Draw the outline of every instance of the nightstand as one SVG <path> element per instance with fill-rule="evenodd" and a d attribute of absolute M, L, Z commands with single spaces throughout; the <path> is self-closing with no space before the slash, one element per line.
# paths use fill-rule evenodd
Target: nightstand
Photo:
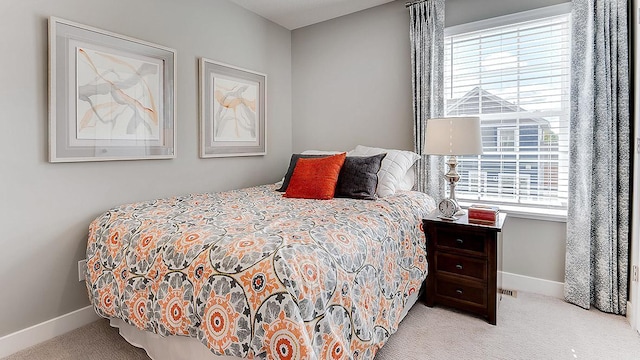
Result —
<path fill-rule="evenodd" d="M 496 325 L 497 309 L 501 296 L 497 291 L 501 287 L 502 253 L 502 227 L 506 218 L 506 213 L 500 213 L 498 220 L 495 225 L 482 225 L 469 223 L 466 215 L 454 221 L 439 219 L 436 211 L 422 222 L 427 241 L 428 272 L 425 295 L 427 306 L 431 307 L 440 304 L 484 316 L 490 324 Z"/>

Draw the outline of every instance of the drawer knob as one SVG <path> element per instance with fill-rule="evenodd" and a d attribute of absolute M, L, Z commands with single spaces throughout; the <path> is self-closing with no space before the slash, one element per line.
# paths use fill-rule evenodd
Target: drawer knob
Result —
<path fill-rule="evenodd" d="M 458 239 L 460 238 L 456 239 L 456 243 L 460 245 L 461 245 L 465 242 L 464 241 L 463 239 Z"/>
<path fill-rule="evenodd" d="M 463 265 L 459 264 L 458 263 L 455 267 L 457 268 L 455 269 L 461 270 L 463 269 Z"/>
<path fill-rule="evenodd" d="M 462 295 L 463 294 L 463 290 L 459 289 L 457 289 L 456 292 L 457 294 Z"/>

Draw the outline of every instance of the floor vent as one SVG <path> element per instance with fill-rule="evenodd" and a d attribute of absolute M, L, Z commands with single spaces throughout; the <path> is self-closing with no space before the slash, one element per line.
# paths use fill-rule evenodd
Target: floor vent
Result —
<path fill-rule="evenodd" d="M 504 295 L 510 296 L 516 298 L 517 298 L 517 292 L 516 290 L 504 289 L 499 289 L 499 292 Z"/>

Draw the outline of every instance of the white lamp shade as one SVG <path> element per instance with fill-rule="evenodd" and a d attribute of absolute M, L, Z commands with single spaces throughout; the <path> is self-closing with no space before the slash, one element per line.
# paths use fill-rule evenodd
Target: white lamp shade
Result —
<path fill-rule="evenodd" d="M 451 117 L 449 118 L 442 118 L 428 119 L 426 129 L 424 149 L 423 153 L 430 155 L 479 155 L 483 153 L 480 125 L 480 117 Z"/>

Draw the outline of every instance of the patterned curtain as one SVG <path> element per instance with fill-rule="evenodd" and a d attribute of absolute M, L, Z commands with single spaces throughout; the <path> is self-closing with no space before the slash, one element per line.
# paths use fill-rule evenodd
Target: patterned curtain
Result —
<path fill-rule="evenodd" d="M 444 65 L 444 0 L 427 0 L 409 5 L 410 19 L 410 34 L 414 117 L 414 132 L 415 152 L 419 154 L 423 152 L 426 124 L 427 119 L 443 116 L 444 104 L 444 83 L 443 79 Z M 417 190 L 428 194 L 437 200 L 444 196 L 444 164 L 442 156 L 425 156 L 416 163 L 416 178 Z"/>
<path fill-rule="evenodd" d="M 626 314 L 628 271 L 630 175 L 629 62 L 628 48 L 627 0 L 573 0 L 572 59 L 571 88 L 569 202 L 568 212 L 565 287 L 565 300 L 587 309 L 592 305 L 603 311 L 618 314 Z"/>

